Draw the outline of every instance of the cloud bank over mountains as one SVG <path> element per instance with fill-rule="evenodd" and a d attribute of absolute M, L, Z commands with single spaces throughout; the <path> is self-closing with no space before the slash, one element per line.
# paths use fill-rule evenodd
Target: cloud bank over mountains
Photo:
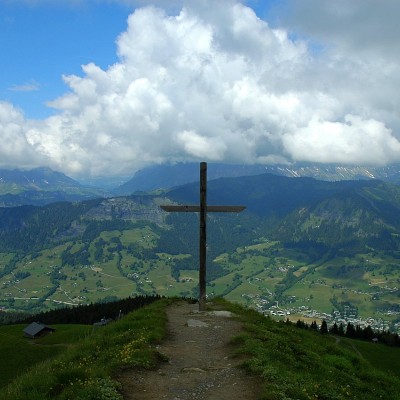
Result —
<path fill-rule="evenodd" d="M 185 0 L 179 12 L 172 15 L 157 6 L 144 6 L 136 9 L 128 18 L 126 31 L 117 38 L 118 62 L 104 70 L 93 63 L 82 66 L 82 74 L 63 76 L 70 90 L 60 97 L 49 101 L 49 105 L 57 110 L 52 117 L 41 120 L 29 120 L 12 104 L 0 101 L 0 160 L 1 165 L 24 166 L 46 165 L 76 177 L 126 174 L 153 163 L 202 160 L 242 163 L 266 163 L 304 161 L 330 163 L 382 165 L 400 161 L 400 96 L 398 91 L 400 76 L 399 25 L 393 16 L 400 15 L 400 3 L 396 0 L 334 1 L 305 0 L 300 2 L 289 1 L 280 28 L 274 28 L 266 21 L 259 19 L 251 8 L 234 0 Z"/>

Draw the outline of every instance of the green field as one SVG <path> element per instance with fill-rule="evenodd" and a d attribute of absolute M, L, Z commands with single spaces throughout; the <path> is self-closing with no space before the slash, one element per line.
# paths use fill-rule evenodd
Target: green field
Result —
<path fill-rule="evenodd" d="M 109 299 L 121 298 L 143 294 L 159 294 L 165 296 L 197 296 L 198 275 L 196 261 L 190 254 L 171 254 L 158 251 L 159 235 L 148 226 L 142 226 L 134 229 L 105 231 L 100 233 L 89 242 L 72 241 L 17 259 L 11 272 L 4 274 L 0 281 L 0 307 L 10 310 L 38 311 L 63 306 L 74 306 Z M 222 295 L 231 301 L 258 308 L 277 303 L 287 311 L 305 306 L 320 313 L 330 313 L 340 305 L 347 304 L 358 309 L 358 314 L 364 318 L 384 319 L 388 325 L 399 319 L 400 313 L 393 312 L 399 303 L 400 271 L 397 267 L 396 259 L 378 253 L 358 254 L 351 258 L 343 257 L 308 261 L 301 252 L 285 249 L 280 243 L 263 239 L 249 246 L 238 247 L 235 251 L 222 253 L 209 262 L 210 274 L 214 268 L 220 268 L 223 272 L 208 281 L 207 293 L 213 297 Z M 6 268 L 14 258 L 15 254 L 0 253 L 0 267 Z M 178 277 L 173 272 L 177 264 L 181 265 Z"/>
<path fill-rule="evenodd" d="M 91 326 L 75 325 L 52 325 L 56 330 L 53 334 L 45 337 L 33 340 L 23 337 L 23 329 L 28 325 L 11 325 L 9 326 L 0 326 L 0 347 L 1 361 L 0 388 L 11 382 L 16 377 L 21 375 L 32 366 L 40 363 L 45 360 L 55 357 L 62 352 L 71 344 L 91 334 L 93 328 Z"/>
<path fill-rule="evenodd" d="M 172 300 L 162 300 L 127 315 L 120 320 L 100 329 L 93 330 L 92 326 L 70 325 L 55 325 L 55 333 L 34 341 L 22 337 L 22 325 L 0 326 L 0 353 L 5 356 L 0 358 L 1 378 L 0 397 L 5 400 L 37 400 L 90 398 L 122 400 L 115 377 L 120 368 L 156 368 L 165 359 L 157 351 L 155 345 L 167 334 L 165 308 Z M 354 400 L 397 399 L 400 392 L 400 348 L 393 348 L 378 344 L 321 334 L 317 331 L 300 329 L 291 324 L 278 322 L 235 304 L 217 299 L 212 307 L 230 310 L 236 313 L 247 329 L 233 340 L 232 349 L 240 356 L 245 355 L 243 367 L 251 374 L 263 378 L 263 400 L 299 399 L 303 400 L 316 399 L 335 400 L 350 399 Z"/>
<path fill-rule="evenodd" d="M 386 372 L 400 376 L 400 349 L 377 344 L 358 340 L 353 340 L 345 338 L 340 338 L 340 345 L 359 355 L 375 367 L 378 368 L 384 372 Z"/>

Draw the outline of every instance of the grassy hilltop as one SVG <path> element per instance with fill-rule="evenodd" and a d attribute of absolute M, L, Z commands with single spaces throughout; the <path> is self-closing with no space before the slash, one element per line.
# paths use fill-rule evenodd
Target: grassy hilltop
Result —
<path fill-rule="evenodd" d="M 0 352 L 9 355 L 11 346 L 18 346 L 24 355 L 25 372 L 17 365 L 10 365 L 8 358 L 1 357 L 1 371 L 8 371 L 6 375 L 2 374 L 0 397 L 6 400 L 89 399 L 121 400 L 118 372 L 122 369 L 154 368 L 166 359 L 154 347 L 166 336 L 166 308 L 172 300 L 164 299 L 126 315 L 118 321 L 96 330 L 90 326 L 58 325 L 55 333 L 32 342 L 21 338 L 21 326 L 0 326 Z M 246 331 L 235 339 L 233 343 L 238 355 L 243 353 L 248 357 L 243 366 L 248 372 L 262 377 L 264 384 L 264 399 L 270 400 L 309 399 L 337 400 L 342 399 L 398 399 L 400 391 L 400 349 L 387 347 L 382 345 L 325 335 L 315 331 L 300 329 L 291 324 L 276 322 L 257 313 L 223 301 L 223 307 L 236 313 L 245 325 Z"/>

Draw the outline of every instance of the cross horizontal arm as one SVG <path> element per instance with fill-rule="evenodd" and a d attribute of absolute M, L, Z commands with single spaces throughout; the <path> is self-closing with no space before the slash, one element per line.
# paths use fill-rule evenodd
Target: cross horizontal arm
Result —
<path fill-rule="evenodd" d="M 160 206 L 164 211 L 171 212 L 200 212 L 200 206 L 198 206 L 192 205 L 194 206 L 186 205 L 175 206 L 173 205 L 162 205 Z"/>
<path fill-rule="evenodd" d="M 207 212 L 235 212 L 237 213 L 242 211 L 247 207 L 243 206 L 207 206 L 206 208 Z"/>
<path fill-rule="evenodd" d="M 200 206 L 190 205 L 162 205 L 160 206 L 164 211 L 171 212 L 200 212 Z M 206 211 L 209 212 L 235 212 L 237 213 L 242 211 L 247 207 L 243 206 L 206 206 Z"/>

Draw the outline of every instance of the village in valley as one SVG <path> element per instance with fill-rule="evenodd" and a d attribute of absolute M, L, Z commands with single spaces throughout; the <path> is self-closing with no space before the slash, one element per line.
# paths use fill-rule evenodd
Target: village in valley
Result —
<path fill-rule="evenodd" d="M 400 333 L 400 323 L 398 322 L 393 323 L 389 320 L 386 320 L 381 318 L 363 317 L 357 314 L 357 310 L 348 306 L 344 306 L 344 312 L 335 311 L 331 314 L 312 309 L 308 306 L 292 307 L 281 307 L 278 303 L 267 308 L 265 306 L 265 301 L 261 299 L 255 299 L 255 308 L 262 314 L 271 316 L 273 319 L 284 320 L 289 319 L 291 322 L 295 322 L 300 319 L 308 323 L 315 321 L 319 324 L 324 320 L 326 321 L 329 327 L 336 323 L 338 325 L 347 326 L 348 323 L 365 328 L 369 326 L 375 331 L 388 331 L 388 330 Z"/>
<path fill-rule="evenodd" d="M 226 292 L 227 299 L 243 304 L 277 320 L 303 321 L 310 324 L 315 320 L 320 325 L 324 319 L 329 327 L 335 324 L 345 326 L 349 323 L 362 328 L 369 326 L 375 331 L 383 331 L 400 332 L 400 322 L 396 322 L 400 314 L 400 310 L 381 310 L 372 316 L 366 315 L 356 307 L 349 304 L 338 303 L 341 308 L 332 306 L 327 310 L 326 299 L 315 298 L 323 293 L 314 291 L 313 288 L 345 291 L 355 296 L 366 296 L 372 298 L 383 293 L 389 295 L 398 293 L 397 287 L 387 283 L 375 292 L 376 288 L 368 292 L 335 284 L 333 289 L 322 279 L 300 282 L 302 296 L 296 295 L 293 288 L 278 300 L 275 292 L 266 288 L 270 286 L 270 280 L 277 279 L 276 275 L 271 275 L 271 267 L 265 267 L 263 271 L 246 279 L 237 273 L 249 259 L 254 248 L 247 247 L 237 251 L 241 256 L 238 264 L 232 264 L 231 281 Z M 160 268 L 153 260 L 153 267 L 147 269 L 144 261 L 141 268 L 127 272 L 125 278 L 118 274 L 118 269 L 95 265 L 82 265 L 68 273 L 68 279 L 64 277 L 59 288 L 46 302 L 66 306 L 74 306 L 87 303 L 93 299 L 89 294 L 111 293 L 116 294 L 117 287 L 140 288 L 141 294 L 154 293 L 170 296 L 185 294 L 190 297 L 197 285 L 198 270 L 185 270 L 176 281 L 171 276 L 171 266 L 175 260 L 172 256 L 158 254 Z M 38 302 L 40 290 L 30 287 L 30 293 L 36 292 L 36 296 L 29 295 L 25 281 L 31 277 L 20 280 L 13 273 L 1 283 L 5 302 L 24 302 L 28 305 Z M 207 298 L 218 296 L 216 284 L 222 279 L 228 279 L 223 277 L 208 283 Z M 284 266 L 276 265 L 274 269 L 281 279 L 295 267 L 291 264 Z M 52 265 L 43 270 L 43 276 L 55 276 L 50 271 L 57 271 L 56 277 L 63 275 L 59 266 Z M 21 265 L 33 267 L 32 261 Z M 5 311 L 9 308 L 2 304 L 0 310 Z M 150 240 L 150 235 L 143 235 L 142 239 Z M 325 309 L 321 310 L 319 304 L 325 304 Z M 114 280 L 119 286 L 114 286 Z"/>

